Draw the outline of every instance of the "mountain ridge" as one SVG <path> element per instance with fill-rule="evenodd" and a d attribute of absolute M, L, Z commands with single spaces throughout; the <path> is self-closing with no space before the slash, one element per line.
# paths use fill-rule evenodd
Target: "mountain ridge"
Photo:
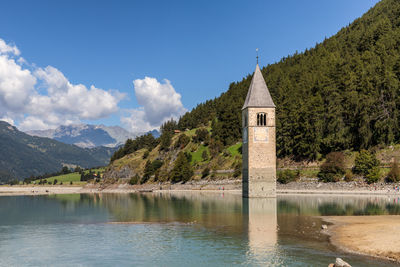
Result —
<path fill-rule="evenodd" d="M 124 144 L 127 139 L 133 139 L 145 133 L 132 133 L 119 126 L 106 126 L 102 124 L 98 125 L 84 124 L 72 124 L 70 125 L 61 125 L 55 129 L 39 130 L 26 131 L 26 133 L 32 136 L 46 137 L 68 144 L 73 144 L 83 148 L 92 148 L 101 146 L 108 147 L 117 147 Z M 157 129 L 150 132 L 154 135 L 158 134 Z"/>
<path fill-rule="evenodd" d="M 22 179 L 33 175 L 37 175 L 59 171 L 64 166 L 79 166 L 84 168 L 88 168 L 107 165 L 110 157 L 116 148 L 111 148 L 99 147 L 91 149 L 86 149 L 73 145 L 65 144 L 61 142 L 48 138 L 32 136 L 20 131 L 15 127 L 4 121 L 0 121 L 0 181 L 6 181 L 12 179 Z"/>

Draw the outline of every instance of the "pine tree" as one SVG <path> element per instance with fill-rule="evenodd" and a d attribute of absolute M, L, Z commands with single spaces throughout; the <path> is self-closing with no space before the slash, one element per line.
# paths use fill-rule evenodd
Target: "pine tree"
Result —
<path fill-rule="evenodd" d="M 185 182 L 189 180 L 193 175 L 193 170 L 191 165 L 187 158 L 183 152 L 180 152 L 175 162 L 174 167 L 171 171 L 170 174 L 170 178 L 172 183 L 181 182 Z"/>
<path fill-rule="evenodd" d="M 145 165 L 144 172 L 143 176 L 141 180 L 141 183 L 143 183 L 147 182 L 150 178 L 153 172 L 153 167 L 150 160 L 147 160 L 146 164 Z"/>

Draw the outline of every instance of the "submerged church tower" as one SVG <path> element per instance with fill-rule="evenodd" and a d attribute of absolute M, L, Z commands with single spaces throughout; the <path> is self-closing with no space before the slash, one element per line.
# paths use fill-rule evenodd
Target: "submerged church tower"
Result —
<path fill-rule="evenodd" d="M 256 67 L 245 102 L 242 109 L 243 147 L 242 145 L 243 165 L 243 181 L 242 185 L 243 193 L 243 197 L 276 197 L 276 151 L 275 106 L 272 99 L 258 64 L 258 62 Z"/>

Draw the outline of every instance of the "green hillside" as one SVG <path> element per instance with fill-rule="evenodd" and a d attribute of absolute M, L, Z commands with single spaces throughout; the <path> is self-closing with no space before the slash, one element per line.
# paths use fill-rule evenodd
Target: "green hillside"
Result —
<path fill-rule="evenodd" d="M 400 141 L 400 115 L 399 111 L 400 99 L 400 0 L 383 0 L 361 17 L 342 29 L 337 34 L 308 50 L 284 58 L 279 62 L 263 67 L 262 72 L 277 107 L 277 153 L 280 158 L 289 157 L 299 160 L 314 160 L 332 151 L 368 149 L 379 144 L 389 145 Z M 213 138 L 222 142 L 225 146 L 236 143 L 241 137 L 241 108 L 251 81 L 250 75 L 241 81 L 232 83 L 227 92 L 215 99 L 202 103 L 181 118 L 178 125 L 181 130 L 195 128 L 217 118 L 212 128 Z"/>
<path fill-rule="evenodd" d="M 47 185 L 48 183 L 53 184 L 55 180 L 57 181 L 57 185 L 63 184 L 64 185 L 70 185 L 71 181 L 74 185 L 83 185 L 87 183 L 87 181 L 81 181 L 81 173 L 79 172 L 72 172 L 70 173 L 57 175 L 46 178 L 38 179 L 35 180 L 30 182 L 31 183 L 32 182 L 36 184 L 40 184 L 40 180 L 46 182 L 43 184 Z M 99 172 L 100 176 L 101 176 L 105 169 L 104 167 L 102 168 L 97 168 L 83 171 L 86 175 L 90 172 L 98 174 Z"/>
<path fill-rule="evenodd" d="M 62 183 L 67 185 L 71 182 L 73 182 L 75 184 L 79 182 L 81 177 L 80 173 L 76 172 L 72 172 L 74 173 L 64 174 L 60 175 L 51 177 L 45 179 L 46 181 L 51 183 L 52 185 L 54 182 L 54 180 L 57 180 L 58 184 L 62 182 Z M 40 180 L 35 180 L 35 183 L 38 184 Z M 84 184 L 87 182 L 81 182 Z"/>
<path fill-rule="evenodd" d="M 262 72 L 277 107 L 276 111 L 278 168 L 302 169 L 300 175 L 307 177 L 316 177 L 321 161 L 308 163 L 317 159 L 321 159 L 330 152 L 343 151 L 346 158 L 346 168 L 350 169 L 354 162 L 356 151 L 373 148 L 384 167 L 388 167 L 393 158 L 398 158 L 400 139 L 400 0 L 383 0 L 363 16 L 313 48 L 287 57 L 276 63 L 263 67 Z M 242 80 L 231 84 L 228 90 L 219 97 L 201 104 L 180 118 L 178 123 L 171 121 L 164 124 L 161 128 L 161 135 L 158 140 L 146 135 L 127 142 L 112 158 L 112 162 L 105 176 L 111 178 L 131 178 L 137 176 L 132 182 L 157 181 L 174 181 L 173 176 L 180 170 L 176 168 L 177 164 L 188 173 L 193 170 L 195 179 L 201 178 L 204 170 L 210 169 L 210 177 L 240 175 L 241 163 L 240 143 L 241 139 L 241 109 L 253 76 L 249 75 Z M 162 167 L 154 171 L 152 166 L 155 161 L 162 161 Z M 180 129 L 183 134 L 173 134 L 176 129 Z"/>
<path fill-rule="evenodd" d="M 231 177 L 240 175 L 242 157 L 241 152 L 241 142 L 225 148 L 217 147 L 211 141 L 209 131 L 209 127 L 203 127 L 190 130 L 180 132 L 182 133 L 171 134 L 167 145 L 163 144 L 162 138 L 169 133 L 167 130 L 163 130 L 160 143 L 149 140 L 140 142 L 144 146 L 137 146 L 135 142 L 130 141 L 114 155 L 119 155 L 119 158 L 114 158 L 104 175 L 106 182 L 112 182 L 121 178 L 125 178 L 129 179 L 137 175 L 138 181 L 142 183 L 146 181 L 153 182 L 162 182 L 171 181 L 172 177 L 173 169 L 176 165 L 180 154 L 183 153 L 193 173 L 192 179 L 200 179 L 204 178 L 219 179 Z M 204 175 L 203 171 L 209 168 L 209 174 Z M 153 146 L 145 146 L 145 144 L 153 144 Z M 239 168 L 239 172 L 234 172 Z M 163 125 L 172 123 L 169 122 Z"/>
<path fill-rule="evenodd" d="M 114 151 L 106 148 L 88 149 L 83 149 L 73 145 L 68 145 L 51 139 L 31 136 L 24 133 L 4 121 L 0 121 L 0 181 L 5 181 L 16 178 L 21 180 L 34 174 L 34 176 L 46 173 L 53 173 L 59 171 L 63 165 L 76 165 L 87 168 L 106 165 L 109 161 L 110 155 Z"/>

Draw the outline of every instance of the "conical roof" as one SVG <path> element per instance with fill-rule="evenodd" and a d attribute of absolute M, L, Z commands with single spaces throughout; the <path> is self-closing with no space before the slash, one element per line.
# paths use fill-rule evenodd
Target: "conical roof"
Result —
<path fill-rule="evenodd" d="M 256 107 L 275 108 L 275 105 L 272 99 L 260 69 L 258 64 L 257 64 L 246 98 L 245 102 L 242 109 L 244 109 L 250 107 Z"/>

